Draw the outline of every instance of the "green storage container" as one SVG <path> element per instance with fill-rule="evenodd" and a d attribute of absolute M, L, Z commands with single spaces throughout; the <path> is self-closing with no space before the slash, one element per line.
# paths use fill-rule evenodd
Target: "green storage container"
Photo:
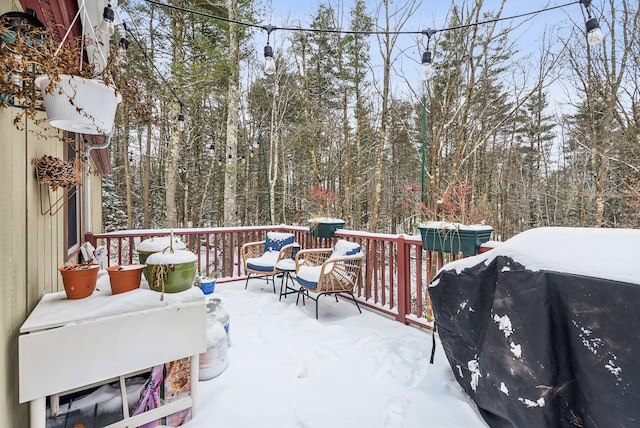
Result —
<path fill-rule="evenodd" d="M 472 256 L 477 254 L 480 245 L 490 239 L 493 229 L 489 226 L 468 227 L 462 226 L 459 229 L 451 226 L 444 226 L 440 225 L 434 225 L 418 226 L 422 237 L 423 247 L 425 250 L 439 252 L 455 254 L 461 253 L 466 256 Z"/>
<path fill-rule="evenodd" d="M 311 223 L 310 229 L 311 235 L 315 237 L 326 238 L 332 238 L 334 233 L 336 230 L 344 228 L 345 222 L 341 220 L 330 220 L 324 221 L 316 219 L 312 219 L 308 221 Z"/>

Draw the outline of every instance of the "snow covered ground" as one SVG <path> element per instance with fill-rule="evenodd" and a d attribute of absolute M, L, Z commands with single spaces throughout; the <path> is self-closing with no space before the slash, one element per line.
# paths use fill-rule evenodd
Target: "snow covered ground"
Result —
<path fill-rule="evenodd" d="M 214 295 L 222 298 L 224 306 L 231 316 L 230 333 L 232 344 L 229 350 L 229 366 L 219 377 L 199 383 L 198 413 L 196 417 L 185 425 L 189 428 L 230 427 L 302 427 L 311 428 L 368 427 L 403 427 L 464 428 L 486 427 L 475 406 L 455 381 L 440 346 L 438 346 L 434 365 L 429 364 L 432 337 L 430 333 L 404 325 L 364 309 L 362 314 L 348 301 L 324 297 L 320 299 L 319 320 L 315 320 L 314 301 L 296 306 L 294 294 L 279 300 L 264 280 L 253 279 L 245 291 L 244 281 L 217 284 Z"/>

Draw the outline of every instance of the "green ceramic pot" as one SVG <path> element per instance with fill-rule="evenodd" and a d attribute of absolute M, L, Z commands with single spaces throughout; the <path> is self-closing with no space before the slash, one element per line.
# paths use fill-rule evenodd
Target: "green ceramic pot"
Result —
<path fill-rule="evenodd" d="M 163 236 L 159 237 L 154 237 L 143 240 L 138 244 L 136 248 L 138 255 L 139 264 L 145 264 L 148 257 L 152 254 L 159 252 L 167 251 L 170 246 L 171 242 L 170 236 Z M 185 250 L 187 245 L 178 237 L 173 237 L 173 250 Z M 144 273 L 145 279 L 148 279 L 145 269 Z"/>
<path fill-rule="evenodd" d="M 197 270 L 197 256 L 192 252 L 185 250 L 180 250 L 173 253 L 155 253 L 148 256 L 146 260 L 145 276 L 151 290 L 160 292 L 175 293 L 189 289 L 193 285 Z"/>

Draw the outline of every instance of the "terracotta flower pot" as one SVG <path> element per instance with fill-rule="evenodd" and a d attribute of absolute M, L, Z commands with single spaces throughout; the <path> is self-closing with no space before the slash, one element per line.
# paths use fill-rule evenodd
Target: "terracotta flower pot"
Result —
<path fill-rule="evenodd" d="M 141 281 L 142 273 L 146 265 L 138 264 L 136 265 L 116 265 L 107 267 L 107 273 L 108 271 L 111 286 L 112 294 L 118 294 L 130 291 L 139 288 Z"/>
<path fill-rule="evenodd" d="M 58 267 L 62 277 L 64 287 L 66 294 L 69 299 L 79 299 L 87 297 L 92 294 L 95 289 L 100 265 L 96 264 L 79 264 L 76 265 Z"/>

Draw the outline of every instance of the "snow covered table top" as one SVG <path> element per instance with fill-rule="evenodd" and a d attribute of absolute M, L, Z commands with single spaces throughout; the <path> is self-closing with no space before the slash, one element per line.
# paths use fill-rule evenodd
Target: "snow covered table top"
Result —
<path fill-rule="evenodd" d="M 89 297 L 81 299 L 67 299 L 65 291 L 45 294 L 20 329 L 20 333 L 27 333 L 70 324 L 90 321 L 99 318 L 125 316 L 129 313 L 168 307 L 180 306 L 186 303 L 200 301 L 204 304 L 203 294 L 200 288 L 194 287 L 179 293 L 164 293 L 164 297 L 161 301 L 161 293 L 149 290 L 146 281 L 142 280 L 141 288 L 124 293 L 113 295 L 110 286 L 109 277 L 106 271 L 100 271 L 95 291 Z"/>
<path fill-rule="evenodd" d="M 291 259 L 282 259 L 277 263 L 275 267 L 279 270 L 282 271 L 288 271 L 295 272 L 296 268 L 295 260 Z"/>

